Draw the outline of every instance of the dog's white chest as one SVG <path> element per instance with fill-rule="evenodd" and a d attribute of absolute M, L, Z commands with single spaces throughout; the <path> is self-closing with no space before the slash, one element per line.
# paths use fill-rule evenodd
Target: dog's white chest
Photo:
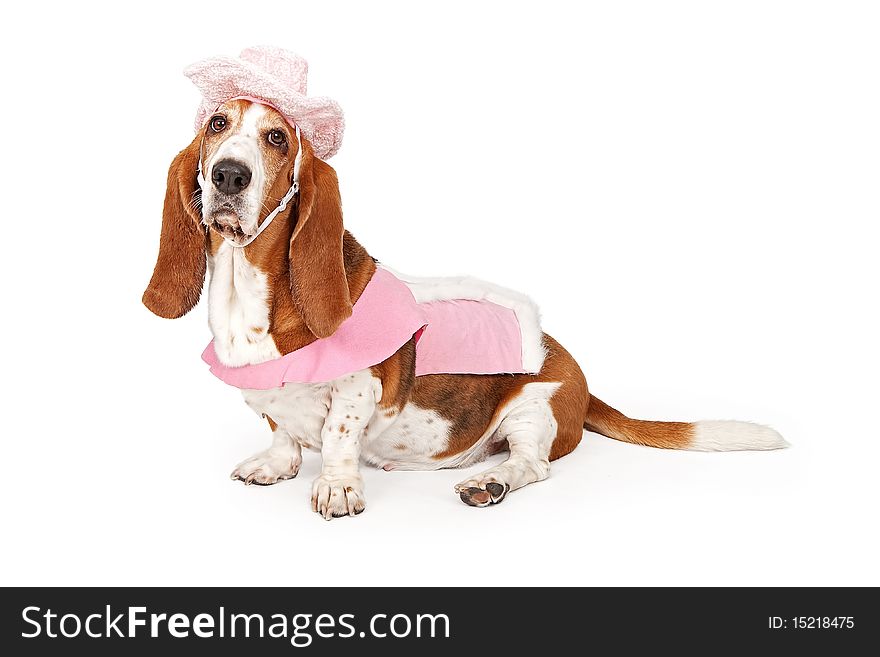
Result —
<path fill-rule="evenodd" d="M 266 275 L 248 262 L 243 250 L 234 248 L 224 242 L 210 262 L 212 271 L 209 289 L 209 324 L 214 337 L 214 347 L 218 357 L 227 366 L 239 366 L 260 363 L 280 357 L 279 352 L 269 332 L 269 289 Z"/>

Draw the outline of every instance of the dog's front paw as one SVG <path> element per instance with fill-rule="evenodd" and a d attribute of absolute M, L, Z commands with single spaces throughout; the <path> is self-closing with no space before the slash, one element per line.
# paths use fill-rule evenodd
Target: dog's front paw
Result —
<path fill-rule="evenodd" d="M 312 509 L 323 516 L 326 520 L 347 515 L 353 516 L 362 512 L 365 507 L 362 478 L 358 475 L 327 475 L 323 474 L 314 481 L 312 495 Z"/>
<path fill-rule="evenodd" d="M 463 481 L 455 486 L 455 492 L 459 494 L 461 500 L 468 505 L 476 507 L 485 507 L 493 504 L 497 504 L 504 500 L 511 488 L 509 484 L 499 482 L 494 473 L 490 471 L 474 479 Z"/>
<path fill-rule="evenodd" d="M 277 450 L 269 449 L 255 455 L 239 464 L 231 474 L 231 479 L 243 481 L 246 485 L 255 484 L 264 486 L 274 484 L 280 481 L 294 478 L 298 473 L 302 460 L 300 453 L 287 450 Z"/>

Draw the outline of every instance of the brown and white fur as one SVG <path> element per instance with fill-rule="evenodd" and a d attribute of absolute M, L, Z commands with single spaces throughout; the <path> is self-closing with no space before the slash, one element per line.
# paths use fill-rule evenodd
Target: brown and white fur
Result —
<path fill-rule="evenodd" d="M 547 355 L 537 375 L 415 375 L 415 341 L 410 341 L 384 362 L 322 384 L 289 384 L 274 390 L 243 390 L 246 404 L 265 417 L 272 431 L 272 446 L 237 465 L 231 476 L 245 483 L 267 485 L 295 477 L 302 461 L 302 447 L 322 452 L 322 472 L 312 486 L 312 508 L 326 518 L 358 514 L 366 508 L 360 462 L 388 469 L 433 469 L 467 466 L 503 450 L 510 453 L 506 461 L 457 485 L 455 490 L 468 505 L 483 507 L 501 502 L 509 492 L 549 477 L 550 462 L 571 452 L 580 442 L 584 428 L 621 441 L 661 448 L 701 450 L 774 449 L 786 446 L 780 435 L 768 427 L 742 422 L 652 422 L 628 418 L 589 393 L 583 373 L 571 355 L 549 335 L 542 336 Z M 253 364 L 276 358 L 333 333 L 349 315 L 375 270 L 375 261 L 343 227 L 340 197 L 334 169 L 314 156 L 308 141 L 304 141 L 299 196 L 254 242 L 243 248 L 232 248 L 223 238 L 242 240 L 253 234 L 291 185 L 297 141 L 288 123 L 273 109 L 245 100 L 233 100 L 221 106 L 190 145 L 174 158 L 169 171 L 158 260 L 142 301 L 156 315 L 173 319 L 187 313 L 199 300 L 207 265 L 211 272 L 209 291 L 209 320 L 218 356 L 226 365 Z M 226 193 L 211 183 L 217 162 L 231 159 L 250 170 L 250 183 L 236 193 Z M 200 152 L 207 184 L 200 196 L 196 180 Z"/>

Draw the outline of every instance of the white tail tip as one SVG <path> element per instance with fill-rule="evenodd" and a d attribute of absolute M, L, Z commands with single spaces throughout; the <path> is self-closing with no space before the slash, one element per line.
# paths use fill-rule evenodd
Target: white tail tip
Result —
<path fill-rule="evenodd" d="M 693 423 L 693 435 L 687 449 L 701 451 L 771 450 L 784 448 L 790 446 L 778 432 L 767 426 L 741 421 L 701 421 Z"/>

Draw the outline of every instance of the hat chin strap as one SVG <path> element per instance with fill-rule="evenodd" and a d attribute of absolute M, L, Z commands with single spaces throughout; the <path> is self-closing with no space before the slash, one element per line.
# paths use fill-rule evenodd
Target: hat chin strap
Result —
<path fill-rule="evenodd" d="M 280 201 L 278 206 L 267 216 L 259 226 L 256 232 L 246 240 L 240 243 L 235 242 L 224 236 L 224 240 L 233 248 L 244 248 L 253 242 L 271 223 L 276 216 L 285 210 L 288 204 L 299 191 L 299 177 L 302 160 L 302 154 L 303 150 L 299 127 L 296 125 L 295 130 L 298 148 L 293 167 L 293 181 L 291 186 L 287 192 Z M 206 181 L 202 172 L 202 162 L 200 156 L 197 175 L 197 182 L 204 193 L 206 186 Z M 204 221 L 204 208 L 202 208 L 202 216 Z"/>

